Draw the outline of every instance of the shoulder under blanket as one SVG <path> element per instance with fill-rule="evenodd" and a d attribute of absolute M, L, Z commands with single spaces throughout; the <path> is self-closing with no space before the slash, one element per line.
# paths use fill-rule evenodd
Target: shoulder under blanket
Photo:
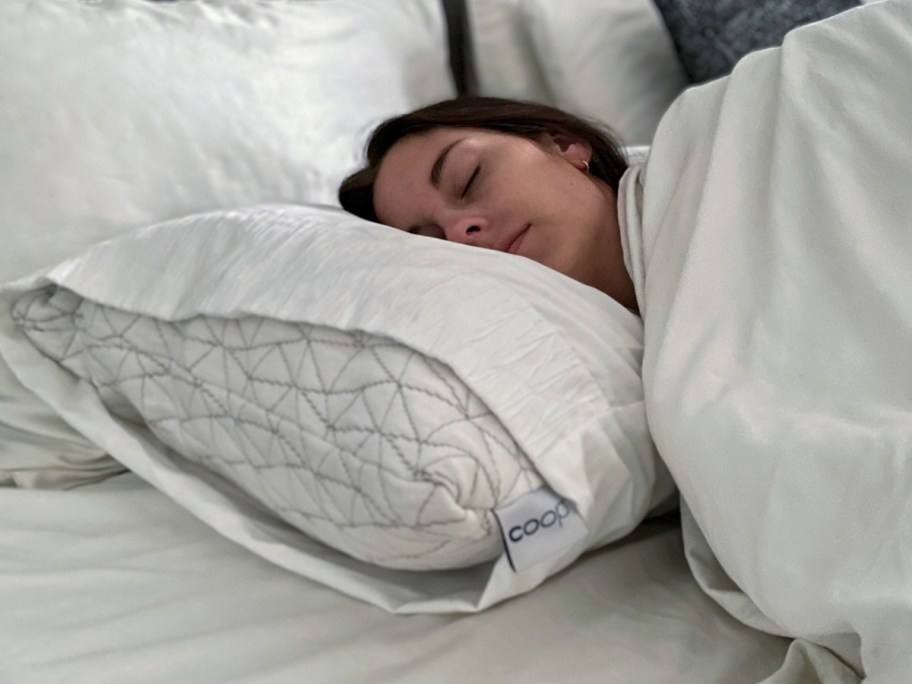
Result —
<path fill-rule="evenodd" d="M 644 378 L 650 428 L 696 522 L 688 539 L 694 570 L 729 609 L 754 625 L 828 646 L 873 682 L 909 681 L 912 670 L 912 166 L 912 2 L 889 2 L 864 7 L 790 33 L 782 47 L 749 55 L 729 77 L 686 92 L 663 119 L 646 166 L 629 172 L 621 190 L 630 261 L 645 322 Z M 748 599 L 721 589 L 698 559 L 703 536 L 723 568 Z"/>

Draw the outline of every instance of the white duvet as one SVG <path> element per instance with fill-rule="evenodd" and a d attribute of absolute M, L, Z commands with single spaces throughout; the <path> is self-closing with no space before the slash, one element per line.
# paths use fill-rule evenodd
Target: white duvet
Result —
<path fill-rule="evenodd" d="M 628 173 L 621 190 L 629 259 L 645 323 L 644 379 L 650 428 L 693 516 L 685 516 L 691 564 L 705 588 L 740 618 L 761 628 L 822 643 L 874 683 L 912 680 L 912 78 L 912 2 L 887 2 L 854 10 L 790 34 L 782 47 L 745 58 L 730 77 L 686 92 L 663 119 L 647 164 Z"/>

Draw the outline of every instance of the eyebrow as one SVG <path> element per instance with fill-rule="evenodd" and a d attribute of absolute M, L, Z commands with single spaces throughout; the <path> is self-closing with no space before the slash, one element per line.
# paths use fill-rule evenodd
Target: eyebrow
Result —
<path fill-rule="evenodd" d="M 443 166 L 450 151 L 454 146 L 463 140 L 463 137 L 452 142 L 443 148 L 437 157 L 431 169 L 430 176 L 430 182 L 434 187 L 439 189 L 440 178 Z"/>

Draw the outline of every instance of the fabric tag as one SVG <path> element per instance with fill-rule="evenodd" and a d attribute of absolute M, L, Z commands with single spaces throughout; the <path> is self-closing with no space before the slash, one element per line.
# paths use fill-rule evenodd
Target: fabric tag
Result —
<path fill-rule="evenodd" d="M 493 512 L 498 522 L 509 562 L 514 572 L 519 572 L 568 547 L 586 536 L 589 531 L 572 502 L 555 494 L 551 489 L 544 487 L 521 497 L 509 505 Z"/>

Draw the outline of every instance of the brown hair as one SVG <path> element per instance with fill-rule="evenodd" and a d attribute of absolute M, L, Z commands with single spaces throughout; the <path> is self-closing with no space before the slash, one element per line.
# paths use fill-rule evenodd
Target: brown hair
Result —
<path fill-rule="evenodd" d="M 374 130 L 367 144 L 367 166 L 343 180 L 338 195 L 341 206 L 347 211 L 367 220 L 377 221 L 373 199 L 374 185 L 380 165 L 391 148 L 401 139 L 440 127 L 480 128 L 535 139 L 544 134 L 561 134 L 586 142 L 593 149 L 588 173 L 608 184 L 616 193 L 621 176 L 627 170 L 627 160 L 620 145 L 611 131 L 556 108 L 540 104 L 497 98 L 472 96 L 443 101 L 385 121 Z"/>

